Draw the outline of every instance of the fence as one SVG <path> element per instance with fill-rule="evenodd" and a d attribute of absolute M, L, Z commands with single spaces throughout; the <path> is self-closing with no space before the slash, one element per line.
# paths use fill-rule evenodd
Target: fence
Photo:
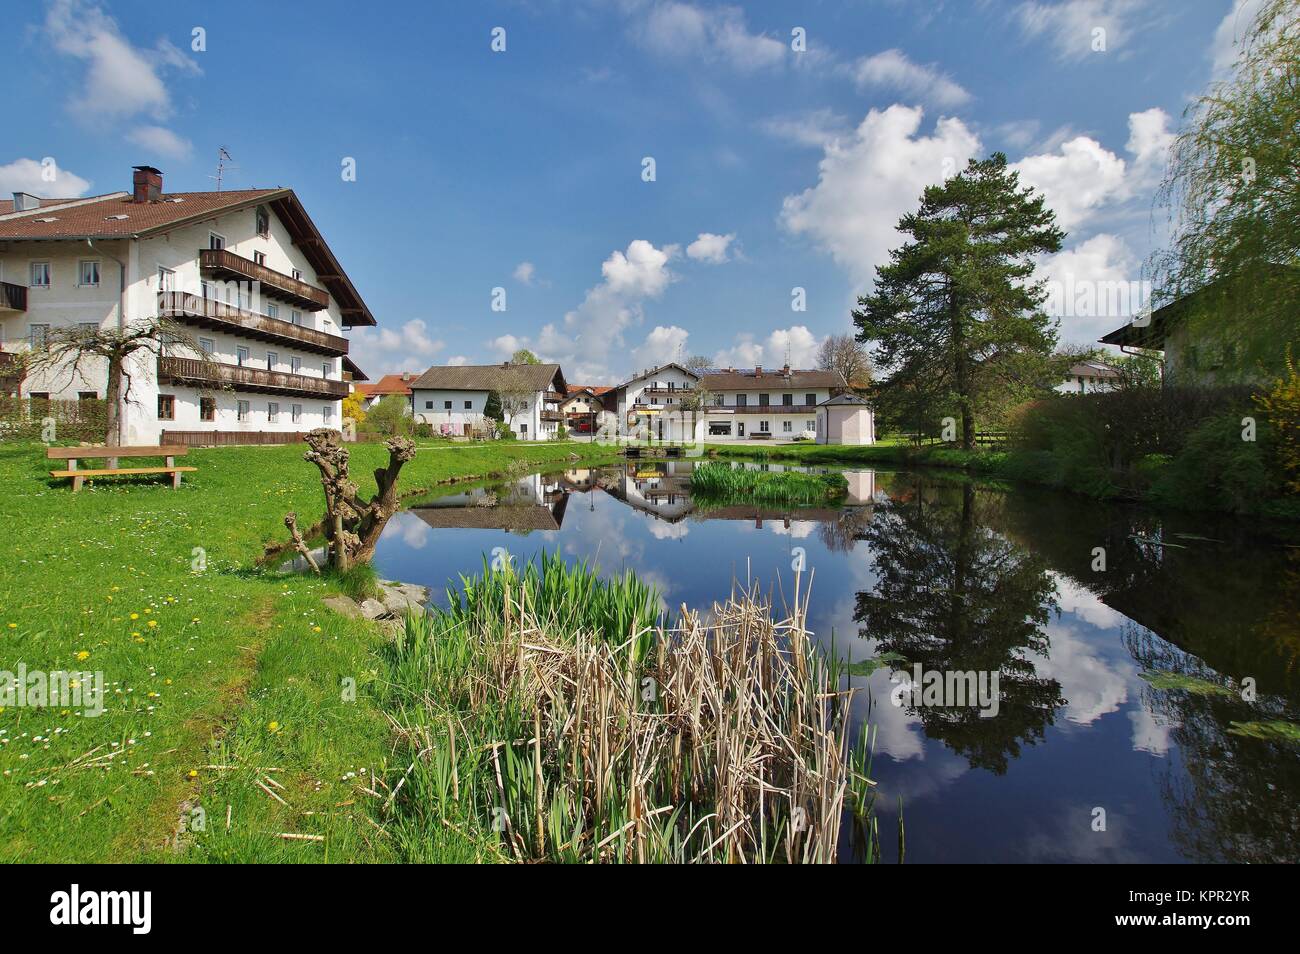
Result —
<path fill-rule="evenodd" d="M 177 444 L 193 447 L 207 447 L 265 445 L 280 445 L 304 442 L 306 432 L 181 431 L 171 430 L 162 430 L 160 440 L 160 444 Z"/>
<path fill-rule="evenodd" d="M 106 435 L 108 410 L 106 401 L 98 399 L 74 400 L 58 400 L 0 397 L 0 442 L 35 441 L 54 442 L 73 441 L 103 443 Z"/>

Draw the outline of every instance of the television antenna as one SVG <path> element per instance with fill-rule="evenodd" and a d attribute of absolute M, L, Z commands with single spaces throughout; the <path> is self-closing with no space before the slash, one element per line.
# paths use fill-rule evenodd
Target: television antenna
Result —
<path fill-rule="evenodd" d="M 215 179 L 216 183 L 216 191 L 221 191 L 225 168 L 227 163 L 230 163 L 232 168 L 239 168 L 233 164 L 233 158 L 225 147 L 219 147 L 218 152 L 218 158 L 217 171 L 215 176 L 208 176 L 208 178 Z"/>

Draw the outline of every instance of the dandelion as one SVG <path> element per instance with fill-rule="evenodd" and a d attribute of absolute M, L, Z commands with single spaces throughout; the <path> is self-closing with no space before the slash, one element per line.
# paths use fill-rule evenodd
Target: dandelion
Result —
<path fill-rule="evenodd" d="M 9 629 L 14 629 L 18 628 L 18 624 L 15 622 L 9 622 L 7 625 Z"/>
<path fill-rule="evenodd" d="M 268 730 L 273 733 L 278 732 L 280 728 L 280 724 L 276 721 L 271 721 L 268 725 Z"/>
<path fill-rule="evenodd" d="M 129 617 L 131 620 L 135 620 L 139 619 L 139 614 L 134 612 L 132 612 Z"/>
<path fill-rule="evenodd" d="M 198 774 L 197 770 L 191 769 L 188 774 L 190 778 L 197 778 Z"/>
<path fill-rule="evenodd" d="M 313 632 L 319 633 L 322 631 L 320 626 L 314 626 L 313 628 Z"/>
<path fill-rule="evenodd" d="M 83 650 L 76 653 L 76 658 L 79 660 L 84 660 L 90 657 L 90 652 Z"/>
<path fill-rule="evenodd" d="M 147 625 L 152 628 L 157 626 L 157 621 L 155 620 L 149 620 Z"/>

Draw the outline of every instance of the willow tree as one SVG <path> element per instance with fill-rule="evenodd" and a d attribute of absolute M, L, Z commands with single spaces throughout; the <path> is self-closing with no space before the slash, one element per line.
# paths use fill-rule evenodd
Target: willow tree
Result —
<path fill-rule="evenodd" d="M 886 378 L 878 387 L 882 393 L 901 388 L 928 396 L 933 402 L 952 402 L 960 419 L 962 447 L 973 448 L 976 415 L 981 389 L 996 385 L 998 374 L 1021 373 L 1030 359 L 1050 360 L 1056 341 L 1056 328 L 1041 308 L 1047 296 L 1043 283 L 1033 281 L 1035 256 L 1059 251 L 1064 233 L 1056 227 L 1054 214 L 1031 188 L 1022 189 L 1004 154 L 996 153 L 986 160 L 970 160 L 967 167 L 941 184 L 925 188 L 918 212 L 903 215 L 897 229 L 912 240 L 890 252 L 891 262 L 877 268 L 874 293 L 859 298 L 859 308 L 852 313 L 860 341 L 873 342 L 875 363 Z"/>
<path fill-rule="evenodd" d="M 1171 233 L 1169 246 L 1152 256 L 1153 304 L 1184 300 L 1183 320 L 1195 325 L 1195 338 L 1218 342 L 1247 377 L 1262 368 L 1271 374 L 1281 373 L 1287 344 L 1300 355 L 1300 173 L 1300 9 L 1293 0 L 1265 0 L 1239 41 L 1238 57 L 1230 73 L 1189 106 L 1184 115 L 1184 127 L 1175 140 L 1157 202 L 1168 211 Z"/>

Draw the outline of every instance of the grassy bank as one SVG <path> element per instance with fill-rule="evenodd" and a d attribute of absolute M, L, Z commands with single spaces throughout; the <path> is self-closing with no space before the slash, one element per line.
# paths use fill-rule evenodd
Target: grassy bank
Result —
<path fill-rule="evenodd" d="M 692 472 L 690 486 L 692 497 L 696 503 L 707 508 L 712 503 L 734 502 L 740 500 L 776 505 L 815 506 L 839 499 L 847 493 L 847 479 L 838 472 L 815 474 L 796 471 L 765 471 L 736 467 L 724 462 L 705 462 L 697 465 Z"/>
<path fill-rule="evenodd" d="M 1257 497 L 1224 485 L 1245 470 L 1227 464 L 1214 468 L 1206 467 L 1203 477 L 1167 459 L 1147 459 L 1127 483 L 1108 479 L 1102 469 L 1082 466 L 1047 452 L 987 449 L 968 451 L 948 446 L 885 442 L 865 446 L 791 444 L 768 447 L 708 445 L 708 452 L 721 458 L 780 461 L 809 465 L 889 467 L 934 467 L 955 469 L 986 478 L 1035 484 L 1100 499 L 1124 500 L 1181 509 L 1226 512 L 1269 519 L 1300 520 L 1300 497 Z"/>
<path fill-rule="evenodd" d="M 634 862 L 835 861 L 846 801 L 869 832 L 870 791 L 865 750 L 848 745 L 848 695 L 837 694 L 838 666 L 813 650 L 797 608 L 791 620 L 773 620 L 768 606 L 746 597 L 713 607 L 706 618 L 689 613 L 669 628 L 657 621 L 658 596 L 630 574 L 605 582 L 585 566 L 567 567 L 557 555 L 519 570 L 488 571 L 463 583 L 448 609 L 408 623 L 405 635 L 386 649 L 389 709 L 398 727 L 406 767 L 393 783 L 380 821 L 403 860 Z"/>
<path fill-rule="evenodd" d="M 323 511 L 319 478 L 298 446 L 195 450 L 186 460 L 199 468 L 177 491 L 147 478 L 104 481 L 73 495 L 64 481 L 52 481 L 40 445 L 0 445 L 0 511 L 7 530 L 0 542 L 0 669 L 102 671 L 106 685 L 105 714 L 89 719 L 73 708 L 5 707 L 0 720 L 0 861 L 362 860 L 392 857 L 393 847 L 371 822 L 372 777 L 386 773 L 391 730 L 375 704 L 380 638 L 372 625 L 330 614 L 319 602 L 339 584 L 257 568 L 265 546 L 285 540 L 282 516 L 292 509 L 308 524 Z M 401 476 L 404 493 L 450 481 L 508 474 L 607 454 L 591 444 L 513 444 L 423 447 Z M 355 445 L 351 470 L 365 495 L 375 491 L 370 473 L 388 457 L 382 445 Z"/>

